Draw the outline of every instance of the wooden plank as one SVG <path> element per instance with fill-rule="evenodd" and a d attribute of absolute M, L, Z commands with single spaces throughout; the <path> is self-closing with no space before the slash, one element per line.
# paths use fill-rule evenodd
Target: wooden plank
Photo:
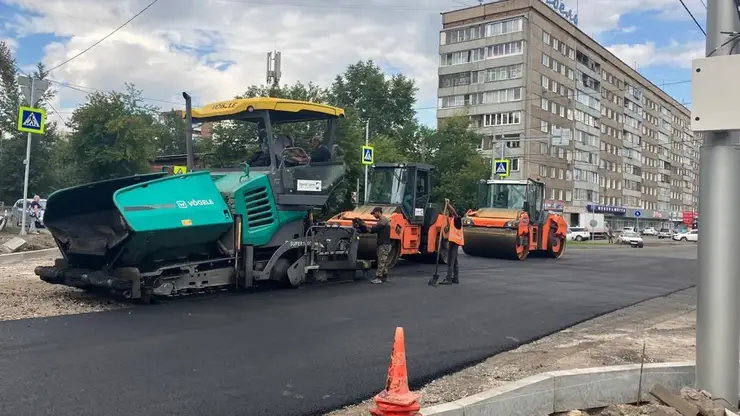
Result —
<path fill-rule="evenodd" d="M 668 406 L 672 407 L 684 416 L 698 416 L 701 414 L 699 410 L 691 404 L 683 399 L 679 396 L 673 394 L 664 387 L 656 384 L 650 392 L 650 394 Z"/>

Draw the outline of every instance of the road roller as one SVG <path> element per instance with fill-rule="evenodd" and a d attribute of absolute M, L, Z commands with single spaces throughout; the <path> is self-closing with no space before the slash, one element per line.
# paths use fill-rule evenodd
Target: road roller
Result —
<path fill-rule="evenodd" d="M 324 142 L 331 146 L 335 142 L 338 123 L 344 116 L 344 110 L 316 103 L 266 97 L 229 100 L 191 109 L 190 96 L 184 93 L 186 104 L 185 116 L 191 124 L 227 120 L 255 130 L 259 138 L 264 162 L 253 166 L 247 163 L 231 168 L 198 169 L 195 165 L 191 129 L 187 137 L 187 166 L 177 175 L 159 172 L 116 178 L 60 190 L 49 196 L 44 220 L 63 255 L 54 264 L 36 267 L 35 274 L 48 283 L 106 292 L 144 303 L 160 298 L 231 289 L 248 289 L 270 280 L 293 288 L 305 283 L 354 279 L 359 272 L 366 276 L 372 262 L 356 260 L 360 237 L 355 229 L 314 223 L 311 211 L 323 207 L 346 173 L 346 163 L 334 153 L 328 162 L 311 162 L 300 148 L 286 148 L 276 144 L 277 133 L 283 126 L 309 122 L 322 124 L 325 132 Z M 286 163 L 299 149 L 302 156 L 294 163 Z"/>
<path fill-rule="evenodd" d="M 478 209 L 468 211 L 463 218 L 465 241 L 463 251 L 470 256 L 523 260 L 531 254 L 541 254 L 553 258 L 560 258 L 565 251 L 566 244 L 567 224 L 561 215 L 552 214 L 544 209 L 545 186 L 543 182 L 532 180 L 494 180 L 481 180 L 478 187 Z"/>
<path fill-rule="evenodd" d="M 391 220 L 391 251 L 389 261 L 389 267 L 395 266 L 401 258 L 425 262 L 436 261 L 437 248 L 441 247 L 439 259 L 440 263 L 446 263 L 447 251 L 447 239 L 439 241 L 441 230 L 446 224 L 444 209 L 444 203 L 431 202 L 431 172 L 435 166 L 419 163 L 376 163 L 370 167 L 369 172 L 367 202 L 353 210 L 340 213 L 329 219 L 327 224 L 348 227 L 353 227 L 353 220 L 360 219 L 372 227 L 376 221 L 370 213 L 374 207 L 382 207 L 384 216 Z M 376 261 L 377 257 L 376 251 L 377 243 L 376 235 L 364 233 L 360 235 L 358 259 Z"/>

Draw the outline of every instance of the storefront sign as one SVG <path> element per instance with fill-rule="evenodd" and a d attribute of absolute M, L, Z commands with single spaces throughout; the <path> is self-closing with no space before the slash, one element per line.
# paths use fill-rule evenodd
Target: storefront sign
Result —
<path fill-rule="evenodd" d="M 586 208 L 588 212 L 597 213 L 611 214 L 618 215 L 623 215 L 627 213 L 627 209 L 622 207 L 588 204 Z"/>
<path fill-rule="evenodd" d="M 682 222 L 688 226 L 690 226 L 694 223 L 695 217 L 695 213 L 692 211 L 684 211 L 682 217 Z"/>
<path fill-rule="evenodd" d="M 565 205 L 564 201 L 556 200 L 545 200 L 544 205 L 544 209 L 550 211 L 563 212 Z"/>
<path fill-rule="evenodd" d="M 578 14 L 571 9 L 567 9 L 567 8 L 562 0 L 543 0 L 546 4 L 552 8 L 562 16 L 573 24 L 577 26 L 578 24 Z"/>

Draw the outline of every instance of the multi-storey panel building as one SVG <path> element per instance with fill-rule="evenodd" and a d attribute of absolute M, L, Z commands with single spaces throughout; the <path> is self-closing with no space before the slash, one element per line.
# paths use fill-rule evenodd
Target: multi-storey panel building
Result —
<path fill-rule="evenodd" d="M 437 121 L 461 113 L 469 116 L 473 128 L 484 136 L 479 150 L 489 157 L 503 157 L 510 160 L 512 178 L 538 178 L 546 183 L 551 206 L 563 206 L 566 213 L 604 213 L 611 216 L 613 226 L 643 221 L 656 224 L 672 217 L 680 220 L 680 212 L 696 210 L 698 203 L 698 142 L 689 129 L 690 111 L 540 0 L 503 0 L 443 14 L 443 29 L 441 33 Z M 553 145 L 552 136 L 558 129 L 570 130 L 572 140 L 566 145 Z M 570 215 L 571 223 L 585 216 Z"/>

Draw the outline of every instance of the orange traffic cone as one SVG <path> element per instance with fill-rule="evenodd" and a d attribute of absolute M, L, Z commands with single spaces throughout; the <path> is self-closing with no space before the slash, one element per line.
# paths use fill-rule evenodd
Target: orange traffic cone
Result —
<path fill-rule="evenodd" d="M 373 397 L 377 407 L 371 410 L 371 414 L 375 416 L 422 416 L 418 412 L 420 409 L 420 404 L 418 403 L 419 395 L 412 393 L 409 389 L 406 362 L 404 332 L 402 327 L 396 327 L 394 343 L 385 390 Z"/>

